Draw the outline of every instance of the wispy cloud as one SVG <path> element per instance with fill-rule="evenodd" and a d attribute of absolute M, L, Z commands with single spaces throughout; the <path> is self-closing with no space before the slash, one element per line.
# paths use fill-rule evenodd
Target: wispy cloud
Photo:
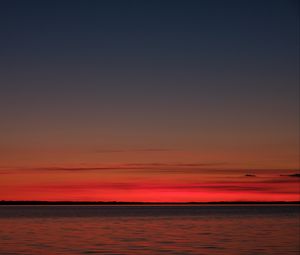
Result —
<path fill-rule="evenodd" d="M 1 171 L 0 169 L 0 175 L 7 175 L 11 174 L 11 171 Z"/>
<path fill-rule="evenodd" d="M 0 173 L 2 176 L 11 174 L 15 175 L 22 174 L 31 174 L 40 173 L 51 174 L 70 173 L 68 174 L 77 173 L 88 174 L 86 173 L 93 172 L 114 172 L 135 174 L 154 174 L 159 175 L 161 174 L 165 179 L 167 175 L 177 174 L 181 174 L 185 175 L 189 174 L 196 175 L 205 175 L 205 178 L 209 176 L 225 179 L 229 181 L 239 180 L 240 181 L 244 179 L 245 182 L 282 183 L 291 183 L 297 181 L 296 178 L 300 178 L 300 175 L 293 170 L 275 169 L 276 170 L 268 169 L 253 169 L 249 170 L 241 169 L 232 169 L 228 168 L 229 163 L 225 162 L 219 162 L 197 162 L 185 163 L 181 162 L 175 163 L 151 162 L 145 163 L 134 163 L 112 164 L 103 164 L 92 166 L 80 166 L 76 167 L 66 166 L 54 166 L 32 167 L 20 167 L 10 168 L 4 167 L 0 168 Z M 287 174 L 279 174 L 284 172 Z"/>
<path fill-rule="evenodd" d="M 114 164 L 103 164 L 103 165 L 88 167 L 90 166 L 78 167 L 62 167 L 58 166 L 40 167 L 34 167 L 12 168 L 8 169 L 8 168 L 2 169 L 5 171 L 39 171 L 74 172 L 78 172 L 83 171 L 81 172 L 98 171 L 116 170 L 139 171 L 144 171 L 167 172 L 174 172 L 183 171 L 185 172 L 191 170 L 191 171 L 202 170 L 207 170 L 208 168 L 215 167 L 225 166 L 227 164 L 224 162 L 216 162 L 194 163 L 158 163 L 152 162 L 154 163 L 136 163 Z"/>
<path fill-rule="evenodd" d="M 52 190 L 58 192 L 73 191 L 71 192 L 88 191 L 103 191 L 107 190 L 132 191 L 159 191 L 176 192 L 213 192 L 217 193 L 228 192 L 238 193 L 242 192 L 259 193 L 277 193 L 294 194 L 298 192 L 297 190 L 293 189 L 282 189 L 282 187 L 274 185 L 274 183 L 245 183 L 241 182 L 221 183 L 223 182 L 215 183 L 196 183 L 174 184 L 166 184 L 144 183 L 103 183 L 100 182 L 96 183 L 90 183 L 70 184 L 60 185 L 62 184 L 42 185 L 36 185 L 28 187 L 28 189 L 35 190 L 42 190 L 46 191 Z"/>
<path fill-rule="evenodd" d="M 292 177 L 300 178 L 300 173 L 296 173 L 292 174 L 283 174 L 279 176 Z"/>
<path fill-rule="evenodd" d="M 180 151 L 178 150 L 166 148 L 142 148 L 140 149 L 96 149 L 92 152 L 97 153 L 128 153 L 133 152 L 137 153 L 141 152 L 165 152 Z"/>
<path fill-rule="evenodd" d="M 256 175 L 254 174 L 246 174 L 243 176 L 248 177 L 256 177 Z"/>

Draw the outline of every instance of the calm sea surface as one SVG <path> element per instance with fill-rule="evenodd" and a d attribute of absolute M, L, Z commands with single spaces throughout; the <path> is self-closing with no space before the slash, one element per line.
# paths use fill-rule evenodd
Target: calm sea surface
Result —
<path fill-rule="evenodd" d="M 143 255 L 168 254 L 196 254 L 249 255 L 300 254 L 300 206 L 241 206 L 234 206 L 0 206 L 0 255 L 20 254 L 25 255 L 29 254 L 48 255 L 61 254 L 65 255 L 74 254 L 126 254 L 130 255 L 139 254 Z"/>

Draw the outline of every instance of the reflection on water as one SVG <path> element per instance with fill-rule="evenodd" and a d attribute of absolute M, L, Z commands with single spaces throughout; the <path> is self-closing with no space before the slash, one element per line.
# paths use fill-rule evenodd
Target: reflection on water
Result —
<path fill-rule="evenodd" d="M 1 206 L 0 211 L 0 254 L 41 254 L 45 255 L 62 254 L 66 255 L 71 254 L 152 254 L 228 254 L 232 255 L 239 254 L 248 255 L 253 254 L 299 254 L 299 206 L 231 206 L 197 206 L 193 207 L 171 206 L 166 207 L 158 206 L 40 206 Z"/>

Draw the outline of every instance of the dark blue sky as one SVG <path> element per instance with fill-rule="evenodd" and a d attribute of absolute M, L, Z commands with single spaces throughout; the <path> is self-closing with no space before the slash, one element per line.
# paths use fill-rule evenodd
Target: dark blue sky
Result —
<path fill-rule="evenodd" d="M 2 150 L 14 154 L 22 146 L 29 149 L 34 145 L 42 150 L 51 146 L 68 148 L 76 146 L 119 149 L 124 147 L 169 148 L 192 150 L 204 150 L 209 147 L 233 151 L 249 147 L 253 154 L 259 147 L 262 152 L 271 148 L 277 152 L 268 156 L 272 159 L 284 151 L 288 159 L 295 160 L 299 122 L 298 118 L 299 90 L 299 59 L 299 1 L 245 1 L 72 1 L 4 1 L 0 2 L 0 69 L 0 106 Z"/>

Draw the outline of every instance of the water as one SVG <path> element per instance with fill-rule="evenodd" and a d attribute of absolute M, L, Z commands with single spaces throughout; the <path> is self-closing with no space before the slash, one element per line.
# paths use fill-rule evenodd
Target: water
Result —
<path fill-rule="evenodd" d="M 0 254 L 6 255 L 19 254 L 25 255 L 34 254 L 52 255 L 57 254 L 101 254 L 114 255 L 119 254 L 130 255 L 139 254 L 143 255 L 168 254 L 182 255 L 186 254 L 209 255 L 213 254 L 232 255 L 277 255 L 299 254 L 300 248 L 300 229 L 299 206 L 250 206 L 0 206 Z"/>

